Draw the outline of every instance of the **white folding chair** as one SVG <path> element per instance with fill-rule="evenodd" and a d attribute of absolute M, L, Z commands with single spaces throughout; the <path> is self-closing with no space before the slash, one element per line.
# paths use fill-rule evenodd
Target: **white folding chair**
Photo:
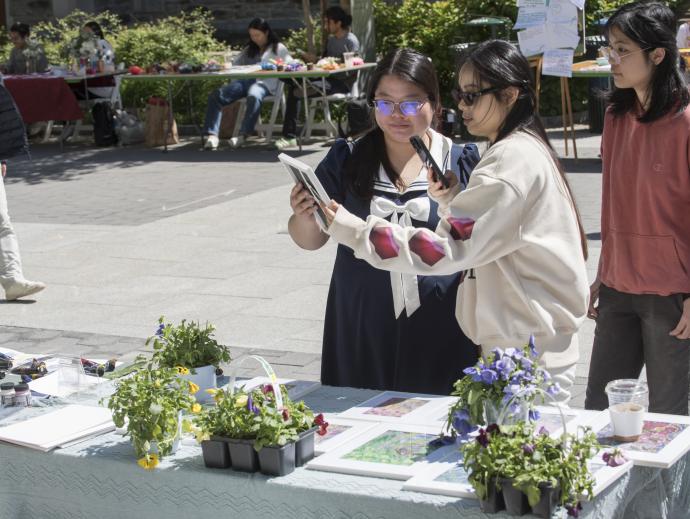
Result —
<path fill-rule="evenodd" d="M 278 114 L 281 111 L 283 118 L 285 115 L 285 106 L 284 83 L 279 80 L 275 93 L 263 98 L 262 104 L 267 103 L 273 103 L 270 118 L 267 123 L 263 123 L 260 115 L 256 126 L 256 130 L 261 133 L 267 142 L 271 141 L 274 130 L 280 131 L 283 126 L 276 123 Z M 233 137 L 238 137 L 246 109 L 246 97 L 240 100 L 240 107 L 233 131 Z"/>
<path fill-rule="evenodd" d="M 308 122 L 306 122 L 305 137 L 310 138 L 314 130 L 319 131 L 324 131 L 329 138 L 335 138 L 338 134 L 338 129 L 331 116 L 330 107 L 330 102 L 341 102 L 357 98 L 359 97 L 358 76 L 349 93 L 338 93 L 311 98 L 310 102 Z M 318 123 L 314 122 L 316 111 L 320 106 L 323 111 L 323 122 Z"/>

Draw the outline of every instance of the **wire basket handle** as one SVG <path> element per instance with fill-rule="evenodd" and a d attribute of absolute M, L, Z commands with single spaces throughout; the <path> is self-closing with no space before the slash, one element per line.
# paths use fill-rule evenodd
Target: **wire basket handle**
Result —
<path fill-rule="evenodd" d="M 229 391 L 230 395 L 233 395 L 235 390 L 235 383 L 237 376 L 237 372 L 247 359 L 252 359 L 258 362 L 264 370 L 271 383 L 272 384 L 276 402 L 276 409 L 279 411 L 284 409 L 284 404 L 281 387 L 277 382 L 277 377 L 271 365 L 262 357 L 258 355 L 250 355 L 233 364 L 229 382 Z"/>

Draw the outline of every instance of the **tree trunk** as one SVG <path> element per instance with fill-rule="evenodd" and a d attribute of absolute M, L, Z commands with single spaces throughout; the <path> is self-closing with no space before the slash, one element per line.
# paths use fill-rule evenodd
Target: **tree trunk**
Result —
<path fill-rule="evenodd" d="M 350 0 L 340 0 L 339 3 L 340 5 L 346 12 L 351 13 L 351 4 Z"/>
<path fill-rule="evenodd" d="M 326 43 L 329 35 L 325 27 L 324 19 L 325 13 L 328 7 L 328 0 L 320 0 L 320 21 L 322 29 L 321 34 L 321 46 L 322 52 L 326 47 Z"/>
<path fill-rule="evenodd" d="M 310 0 L 302 0 L 302 4 L 306 31 L 307 47 L 307 51 L 311 54 L 316 54 L 314 43 L 313 24 L 312 26 L 310 7 Z"/>

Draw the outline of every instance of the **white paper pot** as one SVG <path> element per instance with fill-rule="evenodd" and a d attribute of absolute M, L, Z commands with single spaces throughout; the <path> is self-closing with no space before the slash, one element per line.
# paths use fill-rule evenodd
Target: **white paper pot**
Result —
<path fill-rule="evenodd" d="M 196 400 L 199 402 L 204 402 L 212 400 L 214 397 L 206 392 L 207 389 L 216 389 L 216 376 L 215 372 L 216 368 L 212 365 L 200 367 L 193 369 L 197 373 L 193 374 L 191 369 L 189 375 L 181 375 L 182 378 L 191 382 L 199 386 L 199 390 L 195 395 Z"/>

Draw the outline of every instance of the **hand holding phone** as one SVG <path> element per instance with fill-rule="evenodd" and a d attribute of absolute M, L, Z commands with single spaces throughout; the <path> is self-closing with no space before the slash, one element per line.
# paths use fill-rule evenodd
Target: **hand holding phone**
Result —
<path fill-rule="evenodd" d="M 410 142 L 413 147 L 421 159 L 424 165 L 432 169 L 434 180 L 441 182 L 444 188 L 450 187 L 450 183 L 441 170 L 433 158 L 430 152 L 424 143 L 420 136 L 415 135 L 410 138 Z"/>

